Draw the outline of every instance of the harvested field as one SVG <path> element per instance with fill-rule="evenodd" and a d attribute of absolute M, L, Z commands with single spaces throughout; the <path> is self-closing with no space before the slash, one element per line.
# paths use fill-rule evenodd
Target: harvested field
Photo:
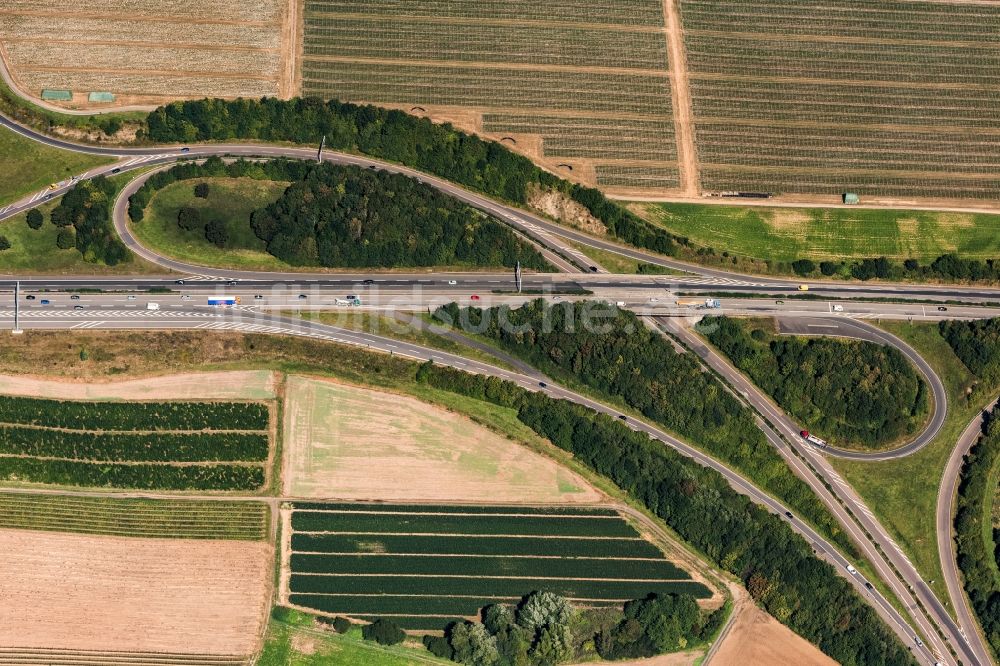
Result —
<path fill-rule="evenodd" d="M 796 634 L 752 603 L 746 603 L 740 611 L 731 628 L 724 638 L 711 662 L 723 665 L 736 664 L 743 666 L 835 666 L 836 662 L 821 652 L 818 648 Z"/>
<path fill-rule="evenodd" d="M 480 607 L 495 602 L 512 602 L 533 590 L 548 590 L 590 606 L 616 605 L 655 592 L 684 592 L 706 600 L 713 593 L 645 539 L 615 511 L 608 508 L 393 505 L 375 504 L 296 504 L 290 518 L 290 535 L 285 535 L 290 578 L 283 592 L 291 604 L 329 614 L 347 614 L 362 620 L 374 616 L 392 616 L 407 629 L 441 629 L 453 618 L 474 616 Z"/>
<path fill-rule="evenodd" d="M 996 199 L 1000 194 L 996 172 L 1000 164 L 1000 112 L 995 92 L 1000 88 L 1000 6 L 995 3 L 945 3 L 908 0 L 835 0 L 818 5 L 786 0 L 765 0 L 751 3 L 726 0 L 681 0 L 686 50 L 703 187 L 708 190 L 735 190 L 835 194 L 847 191 L 890 196 Z"/>
<path fill-rule="evenodd" d="M 0 648 L 185 653 L 196 655 L 248 655 L 254 652 L 260 639 L 267 610 L 270 573 L 270 546 L 264 542 L 210 541 L 100 537 L 0 529 L 0 546 L 4 553 L 0 574 L 5 581 L 4 602 L 0 608 Z"/>
<path fill-rule="evenodd" d="M 570 177 L 612 186 L 622 179 L 593 177 L 595 165 L 628 164 L 639 174 L 667 172 L 668 176 L 627 181 L 627 185 L 654 190 L 677 188 L 677 149 L 674 132 L 665 19 L 661 0 L 642 0 L 638 2 L 564 0 L 539 6 L 528 2 L 484 3 L 472 0 L 419 2 L 412 0 L 305 0 L 302 62 L 302 93 L 395 106 L 427 114 L 441 120 L 472 116 L 461 126 L 500 140 Z"/>
<path fill-rule="evenodd" d="M 84 13 L 67 12 L 66 4 L 55 0 L 31 1 L 13 0 L 0 7 L 0 49 L 18 85 L 30 96 L 38 96 L 42 89 L 69 89 L 75 94 L 70 106 L 86 105 L 87 93 L 104 91 L 134 101 L 155 103 L 166 98 L 276 95 L 283 86 L 283 52 L 292 50 L 282 42 L 291 38 L 292 33 L 281 29 L 288 2 L 281 0 L 264 0 L 252 3 L 236 2 L 203 3 L 186 0 L 159 2 L 152 0 L 104 0 L 88 4 Z"/>
<path fill-rule="evenodd" d="M 602 497 L 580 477 L 536 453 L 457 414 L 406 396 L 290 375 L 287 382 L 285 412 L 285 494 L 297 497 L 361 500 L 541 503 L 594 503 Z"/>
<path fill-rule="evenodd" d="M 91 382 L 83 383 L 50 380 L 18 375 L 0 375 L 0 394 L 61 399 L 96 400 L 266 400 L 275 398 L 275 378 L 273 372 L 262 370 L 258 371 L 238 371 L 207 373 L 196 373 L 150 377 L 118 382 L 100 383 Z"/>

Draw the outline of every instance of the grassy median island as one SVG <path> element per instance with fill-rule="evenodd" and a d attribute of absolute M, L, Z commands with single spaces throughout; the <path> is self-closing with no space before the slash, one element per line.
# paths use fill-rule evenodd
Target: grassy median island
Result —
<path fill-rule="evenodd" d="M 913 366 L 897 349 L 866 341 L 835 338 L 777 335 L 769 320 L 708 317 L 700 323 L 705 337 L 758 386 L 807 428 L 836 447 L 863 450 L 884 450 L 892 448 L 920 430 L 930 416 L 927 386 Z"/>
<path fill-rule="evenodd" d="M 39 191 L 51 183 L 67 179 L 73 175 L 79 174 L 94 167 L 114 162 L 114 158 L 90 155 L 53 148 L 31 140 L 4 128 L 0 132 L 0 179 L 0 206 L 13 202 L 28 194 Z"/>
<path fill-rule="evenodd" d="M 288 185 L 288 181 L 272 181 L 245 177 L 241 178 L 211 177 L 180 181 L 166 186 L 155 194 L 142 221 L 131 225 L 132 232 L 145 247 L 161 255 L 200 265 L 221 266 L 252 270 L 290 270 L 289 265 L 266 252 L 266 244 L 254 234 L 250 224 L 250 215 L 257 209 L 276 201 Z M 221 248 L 207 239 L 204 224 L 218 220 L 226 229 L 227 241 Z M 183 229 L 177 220 L 181 209 L 195 209 L 200 217 L 201 228 Z M 208 184 L 207 197 L 195 197 L 194 188 L 200 184 Z"/>
<path fill-rule="evenodd" d="M 905 551 L 942 603 L 950 606 L 938 559 L 935 521 L 937 496 L 942 472 L 960 434 L 991 399 L 987 391 L 974 392 L 970 401 L 969 390 L 979 380 L 960 360 L 940 333 L 938 325 L 933 323 L 882 322 L 881 326 L 906 342 L 925 358 L 944 383 L 948 399 L 948 413 L 941 431 L 933 441 L 918 452 L 897 460 L 881 462 L 865 462 L 831 458 L 831 462 L 845 480 L 855 488 Z"/>

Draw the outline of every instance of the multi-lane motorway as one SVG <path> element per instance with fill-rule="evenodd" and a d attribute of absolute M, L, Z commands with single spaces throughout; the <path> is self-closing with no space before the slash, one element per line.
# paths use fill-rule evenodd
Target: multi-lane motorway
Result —
<path fill-rule="evenodd" d="M 486 304 L 497 298 L 513 301 L 524 296 L 493 294 L 513 289 L 513 276 L 484 274 L 400 274 L 262 273 L 195 266 L 160 256 L 142 247 L 129 233 L 125 215 L 127 193 L 140 185 L 136 180 L 116 202 L 113 221 L 125 241 L 136 253 L 174 273 L 167 278 L 22 278 L 22 286 L 37 297 L 22 310 L 21 328 L 170 328 L 225 329 L 311 336 L 417 358 L 430 358 L 475 372 L 489 372 L 539 391 L 538 377 L 514 373 L 395 340 L 270 314 L 295 307 L 338 307 L 322 300 L 363 291 L 367 308 L 381 305 L 380 298 L 397 299 L 397 307 L 408 299 L 410 310 L 432 306 L 436 300 Z M 543 247 L 562 275 L 525 275 L 525 290 L 549 292 L 586 290 L 645 314 L 693 314 L 676 305 L 676 293 L 737 292 L 777 296 L 726 304 L 725 312 L 779 314 L 784 321 L 819 317 L 851 332 L 878 335 L 850 319 L 864 317 L 942 318 L 996 316 L 996 311 L 956 303 L 1000 303 L 1000 290 L 975 287 L 808 282 L 810 294 L 824 298 L 891 298 L 911 302 L 898 304 L 842 301 L 843 310 L 835 313 L 832 301 L 800 301 L 789 298 L 800 289 L 796 281 L 743 275 L 687 264 L 570 229 L 518 208 L 504 205 L 427 174 L 366 158 L 326 152 L 322 159 L 405 173 L 494 216 Z M 933 651 L 914 643 L 915 633 L 883 598 L 864 587 L 862 578 L 845 573 L 847 564 L 834 548 L 806 526 L 794 524 L 871 601 L 878 612 L 923 661 L 955 661 L 921 611 L 913 609 L 906 587 L 914 591 L 963 663 L 989 663 L 988 653 L 974 630 L 968 640 L 912 568 L 889 537 L 872 515 L 854 519 L 838 510 L 837 515 L 908 609 Z M 88 172 L 83 177 L 214 155 L 316 159 L 316 150 L 281 146 L 203 145 L 189 147 L 114 148 L 83 146 L 38 134 L 0 116 L 0 123 L 29 138 L 59 148 L 121 157 L 120 162 Z M 605 274 L 574 247 L 573 242 L 681 271 L 684 275 L 658 277 Z M 644 422 L 628 423 L 724 474 L 735 488 L 783 514 L 784 508 L 731 470 Z M 736 372 L 729 382 L 747 384 L 745 394 L 768 421 L 762 427 L 780 451 L 784 446 L 772 427 L 803 452 L 794 425 Z M 218 312 L 194 302 L 209 292 L 240 293 L 252 301 L 252 308 Z M 936 398 L 935 416 L 927 430 L 897 453 L 908 453 L 929 441 L 944 417 L 945 405 Z M 835 484 L 819 493 L 828 502 L 863 505 L 850 488 Z M 551 384 L 547 390 L 600 411 L 613 412 L 610 408 Z M 0 209 L 0 220 L 37 205 L 46 197 L 37 195 Z M 815 450 L 804 452 L 822 472 L 833 470 Z M 66 291 L 96 289 L 125 294 L 81 294 L 71 301 Z M 914 352 L 913 358 L 933 386 L 935 378 Z M 146 311 L 145 301 L 164 300 L 161 310 Z M 73 185 L 67 181 L 48 194 L 56 197 Z M 12 308 L 0 308 L 0 321 L 10 320 Z M 178 293 L 137 294 L 167 288 Z M 917 301 L 949 301 L 948 305 L 928 305 Z M 13 279 L 0 283 L 0 289 L 11 289 Z M 873 536 L 860 534 L 859 524 Z"/>

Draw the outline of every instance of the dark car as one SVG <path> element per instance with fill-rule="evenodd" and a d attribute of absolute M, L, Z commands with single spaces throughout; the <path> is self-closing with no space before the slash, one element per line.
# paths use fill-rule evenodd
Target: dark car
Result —
<path fill-rule="evenodd" d="M 866 581 L 865 586 L 868 590 L 872 590 L 873 589 L 873 585 L 869 582 L 867 582 Z"/>
<path fill-rule="evenodd" d="M 947 307 L 943 306 L 938 306 L 937 309 L 939 311 L 947 311 L 948 309 Z"/>
<path fill-rule="evenodd" d="M 176 280 L 174 284 L 183 285 L 185 284 L 185 280 L 181 279 L 182 280 Z"/>
<path fill-rule="evenodd" d="M 228 287 L 229 286 L 235 286 L 237 285 L 237 281 L 235 280 L 231 280 L 227 282 Z"/>
<path fill-rule="evenodd" d="M 785 515 L 787 518 L 792 519 L 793 517 L 791 513 L 792 512 L 787 511 L 786 510 Z"/>
<path fill-rule="evenodd" d="M 375 284 L 375 281 L 372 279 L 367 279 L 363 280 L 363 282 L 364 285 L 371 285 Z"/>
<path fill-rule="evenodd" d="M 181 153 L 186 153 L 190 152 L 190 148 L 188 147 L 182 147 L 180 150 Z"/>
<path fill-rule="evenodd" d="M 618 419 L 623 420 L 623 421 L 627 420 L 627 416 L 623 415 L 618 415 Z"/>
<path fill-rule="evenodd" d="M 299 294 L 297 298 L 301 300 L 307 298 L 307 295 L 305 294 Z"/>
<path fill-rule="evenodd" d="M 121 168 L 117 167 L 111 170 L 112 175 L 113 174 L 119 173 L 121 170 Z"/>
<path fill-rule="evenodd" d="M 42 299 L 39 304 L 46 305 L 50 304 L 50 301 L 47 299 Z"/>
<path fill-rule="evenodd" d="M 547 384 L 544 382 L 539 382 L 538 385 L 542 388 L 547 388 Z"/>
<path fill-rule="evenodd" d="M 36 300 L 36 296 L 29 294 L 30 295 L 26 295 L 25 299 L 31 301 Z"/>
<path fill-rule="evenodd" d="M 75 294 L 70 296 L 70 300 L 80 300 L 80 296 Z"/>
<path fill-rule="evenodd" d="M 254 300 L 261 300 L 264 298 L 263 295 L 259 294 L 257 294 L 254 296 Z"/>
<path fill-rule="evenodd" d="M 79 304 L 74 306 L 74 310 L 81 310 L 85 309 L 85 306 Z"/>
<path fill-rule="evenodd" d="M 597 267 L 592 265 L 593 266 L 589 266 L 590 271 L 596 273 L 598 272 L 598 268 Z"/>

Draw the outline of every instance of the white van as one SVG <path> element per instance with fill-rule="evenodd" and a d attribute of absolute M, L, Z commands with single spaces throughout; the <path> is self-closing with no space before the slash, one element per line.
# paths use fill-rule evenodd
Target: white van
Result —
<path fill-rule="evenodd" d="M 158 303 L 154 302 L 148 302 L 146 305 L 146 309 L 149 311 L 155 311 L 160 310 L 160 306 Z"/>
<path fill-rule="evenodd" d="M 832 310 L 835 312 L 843 312 L 844 309 L 842 305 L 838 304 L 834 305 L 833 304 Z"/>

